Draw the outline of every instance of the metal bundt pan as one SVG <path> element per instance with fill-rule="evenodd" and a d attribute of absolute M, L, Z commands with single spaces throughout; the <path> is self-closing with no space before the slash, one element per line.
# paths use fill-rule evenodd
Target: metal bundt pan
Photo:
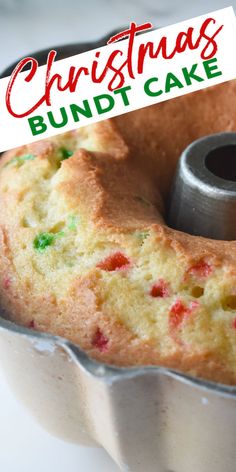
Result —
<path fill-rule="evenodd" d="M 236 456 L 235 440 L 236 424 L 236 387 L 226 386 L 204 381 L 162 367 L 149 367 L 124 369 L 110 367 L 92 360 L 74 344 L 62 338 L 32 331 L 0 318 L 0 349 L 1 363 L 7 378 L 15 393 L 44 427 L 52 433 L 67 440 L 90 446 L 103 446 L 123 471 L 140 472 L 235 472 Z M 107 37 L 95 43 L 56 47 L 60 59 L 105 44 Z M 45 63 L 48 50 L 32 54 L 41 64 Z M 3 72 L 2 77 L 11 74 L 14 65 Z"/>

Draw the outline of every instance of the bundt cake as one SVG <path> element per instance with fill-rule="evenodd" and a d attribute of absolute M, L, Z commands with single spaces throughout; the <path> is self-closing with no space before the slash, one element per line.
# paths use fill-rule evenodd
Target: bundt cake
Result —
<path fill-rule="evenodd" d="M 77 344 L 95 359 L 118 366 L 155 365 L 167 366 L 189 374 L 223 383 L 236 384 L 236 242 L 215 241 L 182 233 L 169 228 L 165 225 L 165 202 L 172 177 L 181 152 L 189 142 L 205 134 L 236 128 L 236 110 L 233 105 L 236 97 L 236 82 L 231 82 L 105 121 L 4 153 L 0 162 L 0 197 L 1 201 L 0 222 L 0 296 L 2 313 L 13 321 L 28 328 L 63 336 Z"/>

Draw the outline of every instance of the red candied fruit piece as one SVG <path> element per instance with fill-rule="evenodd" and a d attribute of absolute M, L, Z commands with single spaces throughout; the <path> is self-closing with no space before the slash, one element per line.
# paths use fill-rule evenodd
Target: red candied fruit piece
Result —
<path fill-rule="evenodd" d="M 34 320 L 31 320 L 28 325 L 29 328 L 34 329 L 35 329 L 35 324 Z"/>
<path fill-rule="evenodd" d="M 212 270 L 212 266 L 208 263 L 204 261 L 199 261 L 194 265 L 189 268 L 188 271 L 189 274 L 199 277 L 204 278 L 208 277 L 211 274 Z"/>
<path fill-rule="evenodd" d="M 150 291 L 150 295 L 155 298 L 165 298 L 169 296 L 170 295 L 170 291 L 167 283 L 162 279 L 161 278 L 158 282 L 153 285 Z"/>
<path fill-rule="evenodd" d="M 111 271 L 122 270 L 128 268 L 130 265 L 130 260 L 121 252 L 117 252 L 109 256 L 99 263 L 98 262 L 97 267 L 103 270 L 107 271 Z"/>
<path fill-rule="evenodd" d="M 181 300 L 177 300 L 172 306 L 170 310 L 169 317 L 170 315 L 169 321 L 170 325 L 175 328 L 179 326 L 183 320 L 187 313 L 187 309 L 186 307 Z"/>
<path fill-rule="evenodd" d="M 179 326 L 183 321 L 185 319 L 191 314 L 193 310 L 199 306 L 199 303 L 196 301 L 190 303 L 189 307 L 186 307 L 184 303 L 180 300 L 176 300 L 176 302 L 172 306 L 169 314 L 170 318 L 169 317 L 169 322 L 172 328 L 178 328 Z"/>
<path fill-rule="evenodd" d="M 5 278 L 3 281 L 3 287 L 4 289 L 8 289 L 10 287 L 11 281 L 9 278 Z"/>
<path fill-rule="evenodd" d="M 92 340 L 92 345 L 97 348 L 100 352 L 105 352 L 108 350 L 108 346 L 109 339 L 104 335 L 100 329 L 101 328 L 97 328 L 97 329 Z"/>
<path fill-rule="evenodd" d="M 236 328 L 236 317 L 233 321 L 232 326 L 235 330 Z"/>

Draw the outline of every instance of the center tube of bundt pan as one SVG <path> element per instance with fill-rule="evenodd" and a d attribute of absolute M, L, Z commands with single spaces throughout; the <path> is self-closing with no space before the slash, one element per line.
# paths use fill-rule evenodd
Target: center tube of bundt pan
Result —
<path fill-rule="evenodd" d="M 236 133 L 228 133 L 226 132 L 207 136 L 191 143 L 183 152 L 180 158 L 169 199 L 169 205 L 167 213 L 167 222 L 169 226 L 183 232 L 212 239 L 225 240 L 236 240 Z"/>

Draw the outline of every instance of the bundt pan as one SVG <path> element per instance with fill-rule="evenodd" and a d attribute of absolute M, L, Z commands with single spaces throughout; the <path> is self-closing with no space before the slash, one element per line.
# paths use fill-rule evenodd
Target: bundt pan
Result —
<path fill-rule="evenodd" d="M 235 472 L 236 455 L 235 442 L 236 420 L 236 388 L 200 380 L 169 369 L 158 367 L 130 368 L 115 368 L 93 361 L 75 345 L 65 339 L 47 334 L 42 334 L 16 325 L 0 317 L 0 348 L 1 364 L 6 376 L 16 395 L 46 429 L 63 439 L 90 446 L 103 446 L 123 471 L 140 472 Z M 58 58 L 62 58 L 106 44 L 106 38 L 96 43 L 72 45 L 54 48 L 58 51 Z M 47 50 L 32 55 L 42 64 L 46 62 Z M 9 76 L 14 65 L 3 72 L 2 76 Z"/>

